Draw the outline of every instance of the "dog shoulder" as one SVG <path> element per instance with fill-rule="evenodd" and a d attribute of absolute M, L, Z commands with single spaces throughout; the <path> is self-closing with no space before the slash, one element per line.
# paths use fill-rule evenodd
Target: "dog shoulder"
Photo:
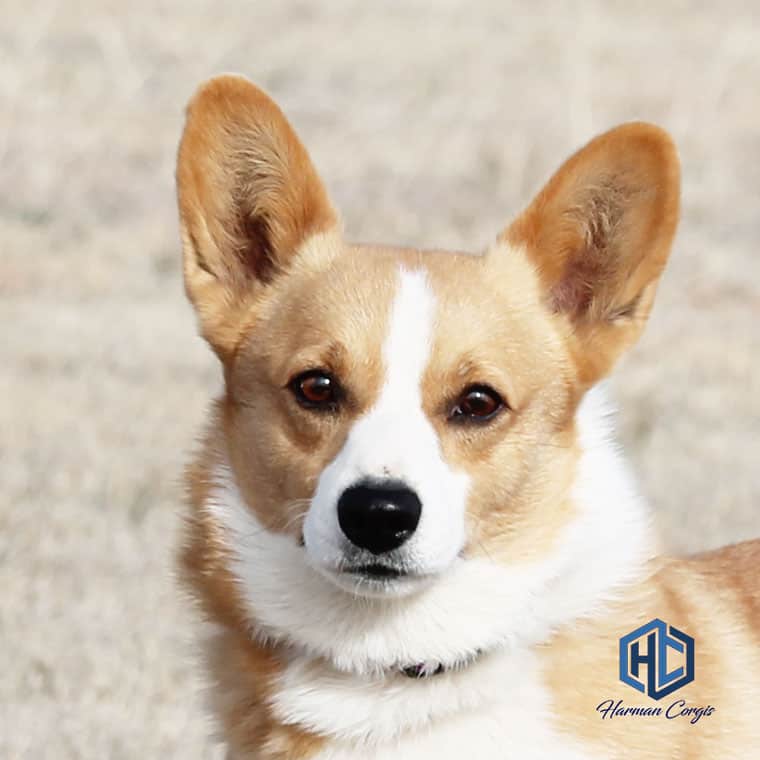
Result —
<path fill-rule="evenodd" d="M 730 545 L 696 555 L 693 560 L 698 563 L 702 572 L 711 586 L 726 592 L 732 592 L 749 626 L 760 636 L 760 538 Z"/>

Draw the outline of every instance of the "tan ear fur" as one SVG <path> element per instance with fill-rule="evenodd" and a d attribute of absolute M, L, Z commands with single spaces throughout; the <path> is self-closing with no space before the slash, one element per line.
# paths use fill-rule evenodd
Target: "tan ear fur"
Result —
<path fill-rule="evenodd" d="M 242 315 L 261 288 L 287 266 L 288 260 L 309 236 L 335 226 L 337 218 L 307 152 L 278 106 L 262 91 L 242 77 L 226 75 L 212 79 L 199 88 L 187 108 L 186 123 L 178 154 L 177 187 L 184 256 L 185 288 L 197 311 L 204 336 L 223 359 L 235 349 Z"/>
<path fill-rule="evenodd" d="M 566 316 L 572 328 L 572 350 L 581 384 L 588 387 L 609 372 L 618 356 L 637 339 L 649 314 L 659 278 L 667 260 L 678 221 L 680 187 L 678 158 L 674 144 L 665 131 L 648 123 L 627 123 L 596 138 L 565 162 L 524 212 L 500 235 L 500 240 L 524 249 L 539 274 L 551 310 Z"/>

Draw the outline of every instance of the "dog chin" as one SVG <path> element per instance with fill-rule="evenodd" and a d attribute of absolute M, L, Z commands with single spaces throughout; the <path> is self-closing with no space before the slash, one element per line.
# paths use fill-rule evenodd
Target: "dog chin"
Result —
<path fill-rule="evenodd" d="M 380 565 L 352 566 L 339 569 L 314 564 L 319 573 L 336 587 L 356 597 L 380 599 L 410 596 L 423 590 L 433 584 L 438 574 L 420 572 L 400 571 L 390 566 Z"/>

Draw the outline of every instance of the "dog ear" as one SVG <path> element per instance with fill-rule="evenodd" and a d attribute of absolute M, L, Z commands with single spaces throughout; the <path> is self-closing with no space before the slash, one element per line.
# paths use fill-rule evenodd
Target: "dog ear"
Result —
<path fill-rule="evenodd" d="M 659 128 L 645 123 L 627 123 L 596 138 L 565 162 L 524 212 L 502 234 L 499 239 L 524 250 L 536 268 L 549 307 L 569 320 L 572 352 L 582 386 L 593 384 L 610 370 L 618 356 L 638 338 L 651 309 L 657 283 L 667 260 L 678 220 L 680 184 L 678 155 L 668 134 Z"/>
<path fill-rule="evenodd" d="M 177 161 L 177 186 L 184 261 L 185 289 L 197 312 L 202 333 L 223 360 L 234 351 L 244 315 L 262 288 L 280 273 L 308 237 L 336 226 L 336 215 L 306 151 L 280 109 L 267 95 L 240 76 L 219 76 L 201 86 L 189 104 Z"/>

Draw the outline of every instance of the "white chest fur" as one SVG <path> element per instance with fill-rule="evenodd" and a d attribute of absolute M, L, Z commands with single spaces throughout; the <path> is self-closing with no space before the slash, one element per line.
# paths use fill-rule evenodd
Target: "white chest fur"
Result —
<path fill-rule="evenodd" d="M 237 579 L 254 628 L 306 655 L 294 659 L 286 668 L 270 697 L 275 716 L 282 724 L 296 725 L 331 739 L 316 760 L 462 760 L 598 760 L 555 729 L 553 705 L 531 646 L 546 640 L 555 628 L 600 609 L 640 573 L 651 552 L 647 513 L 610 438 L 603 399 L 597 392 L 588 392 L 577 418 L 583 453 L 572 495 L 578 509 L 575 518 L 562 532 L 552 553 L 533 562 L 509 565 L 482 558 L 458 559 L 440 579 L 423 593 L 390 600 L 357 599 L 327 581 L 315 570 L 293 537 L 267 531 L 244 503 L 228 467 L 220 467 L 205 511 L 225 533 L 230 553 L 230 570 Z M 390 671 L 400 663 L 461 661 L 481 649 L 497 651 L 464 669 L 417 681 L 401 676 L 381 678 L 372 674 Z"/>
<path fill-rule="evenodd" d="M 294 722 L 330 737 L 333 741 L 314 760 L 421 760 L 425 758 L 448 760 L 467 758 L 474 760 L 593 760 L 594 756 L 585 751 L 570 737 L 560 735 L 553 726 L 551 696 L 542 684 L 538 663 L 530 650 L 517 653 L 498 653 L 483 658 L 462 671 L 445 673 L 428 679 L 412 680 L 400 675 L 374 680 L 336 673 L 319 666 L 295 662 L 287 668 L 275 693 L 273 706 L 276 716 L 284 722 Z"/>

